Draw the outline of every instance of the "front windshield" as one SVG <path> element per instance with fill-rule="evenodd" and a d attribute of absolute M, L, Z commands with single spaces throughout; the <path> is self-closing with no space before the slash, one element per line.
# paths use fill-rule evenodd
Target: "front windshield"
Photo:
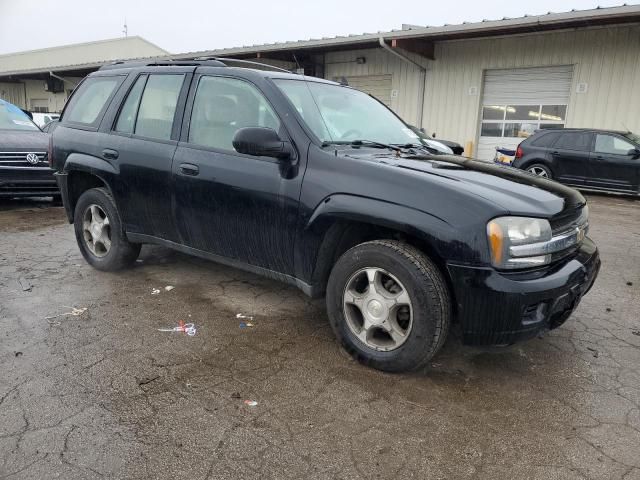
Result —
<path fill-rule="evenodd" d="M 39 129 L 21 109 L 14 105 L 3 100 L 0 100 L 0 129 L 11 130 L 19 130 L 38 131 Z"/>
<path fill-rule="evenodd" d="M 626 133 L 625 132 L 624 136 L 636 144 L 640 145 L 640 135 L 630 132 Z"/>
<path fill-rule="evenodd" d="M 292 103 L 308 126 L 321 141 L 329 143 L 352 142 L 356 140 L 376 142 L 393 145 L 419 144 L 416 134 L 412 131 L 388 109 L 382 104 L 363 92 L 342 86 L 311 81 L 278 79 L 273 81 Z"/>

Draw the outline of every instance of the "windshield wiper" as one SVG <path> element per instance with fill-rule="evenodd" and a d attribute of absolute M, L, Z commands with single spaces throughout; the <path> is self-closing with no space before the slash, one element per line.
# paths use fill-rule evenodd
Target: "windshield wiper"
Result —
<path fill-rule="evenodd" d="M 399 152 L 403 149 L 401 147 L 370 140 L 363 140 L 360 139 L 356 140 L 352 140 L 344 141 L 340 140 L 336 141 L 325 141 L 322 143 L 322 147 L 333 145 L 349 145 L 355 147 L 367 146 L 374 148 L 386 148 L 398 152 Z"/>

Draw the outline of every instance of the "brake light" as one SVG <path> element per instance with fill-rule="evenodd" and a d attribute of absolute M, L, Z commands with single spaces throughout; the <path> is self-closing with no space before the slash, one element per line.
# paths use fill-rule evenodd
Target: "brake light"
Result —
<path fill-rule="evenodd" d="M 515 155 L 515 159 L 519 159 L 523 157 L 523 150 L 521 146 L 519 145 L 518 144 Z"/>
<path fill-rule="evenodd" d="M 48 158 L 49 167 L 53 169 L 53 141 L 52 136 L 53 135 L 49 134 L 49 139 L 47 156 Z"/>

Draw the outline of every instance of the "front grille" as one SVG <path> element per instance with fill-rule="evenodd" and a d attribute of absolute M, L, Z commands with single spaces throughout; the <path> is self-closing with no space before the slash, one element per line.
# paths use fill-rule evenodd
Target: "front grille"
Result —
<path fill-rule="evenodd" d="M 583 207 L 578 208 L 564 211 L 550 219 L 550 223 L 552 230 L 554 236 L 565 233 L 574 229 L 588 220 L 582 217 L 583 211 Z"/>
<path fill-rule="evenodd" d="M 42 166 L 47 163 L 47 152 L 0 152 L 0 166 L 18 166 L 22 167 L 31 165 L 36 166 Z M 36 162 L 30 161 L 27 159 L 30 155 L 34 155 L 38 158 Z"/>

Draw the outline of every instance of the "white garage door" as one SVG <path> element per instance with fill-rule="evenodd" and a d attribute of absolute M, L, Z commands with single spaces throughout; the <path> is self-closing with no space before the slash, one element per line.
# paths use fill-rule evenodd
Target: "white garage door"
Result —
<path fill-rule="evenodd" d="M 392 74 L 386 75 L 349 76 L 345 77 L 345 78 L 349 86 L 355 88 L 373 96 L 389 107 L 391 104 Z"/>
<path fill-rule="evenodd" d="M 495 154 L 496 147 L 515 149 L 522 140 L 541 128 L 562 128 L 565 122 L 567 106 L 570 94 L 573 66 L 555 66 L 548 67 L 494 70 L 485 70 L 482 106 L 482 110 L 477 158 L 484 160 L 492 160 Z"/>

